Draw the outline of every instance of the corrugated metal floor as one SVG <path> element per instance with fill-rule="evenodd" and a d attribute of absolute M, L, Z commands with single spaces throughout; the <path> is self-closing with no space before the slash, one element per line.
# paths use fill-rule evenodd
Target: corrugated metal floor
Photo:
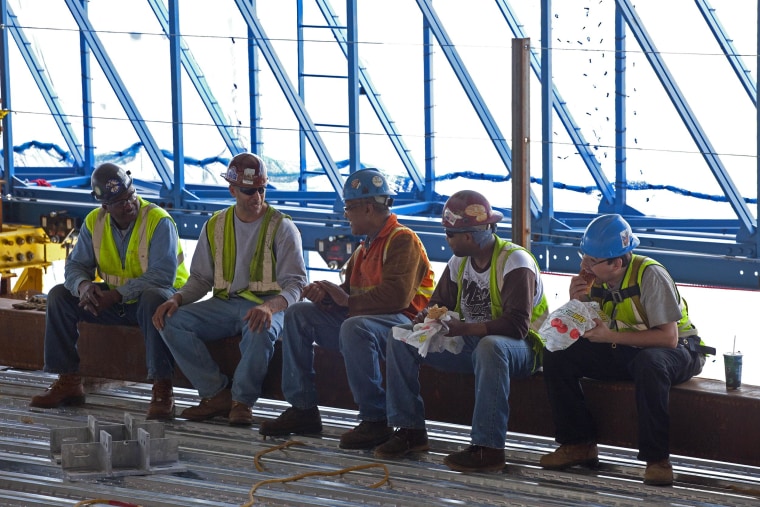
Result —
<path fill-rule="evenodd" d="M 50 429 L 86 426 L 88 414 L 101 423 L 123 424 L 125 411 L 142 419 L 150 397 L 149 384 L 107 384 L 89 395 L 86 407 L 48 410 L 28 409 L 28 398 L 42 391 L 53 378 L 47 374 L 3 369 L 0 376 L 0 506 L 68 506 L 94 499 L 127 502 L 144 506 L 228 506 L 251 505 L 326 506 L 372 505 L 491 506 L 640 506 L 644 505 L 697 506 L 760 506 L 760 469 L 673 457 L 677 484 L 668 488 L 648 487 L 641 483 L 642 466 L 632 450 L 601 447 L 602 461 L 599 470 L 575 469 L 569 472 L 544 471 L 536 465 L 541 454 L 554 446 L 548 439 L 510 433 L 507 445 L 507 467 L 499 473 L 462 474 L 451 471 L 441 463 L 445 455 L 469 443 L 468 428 L 430 423 L 431 452 L 400 460 L 379 462 L 387 467 L 390 481 L 377 488 L 369 487 L 384 478 L 383 468 L 370 468 L 340 476 L 312 476 L 291 482 L 260 485 L 251 501 L 248 494 L 259 481 L 288 478 L 311 472 L 332 472 L 348 467 L 378 463 L 369 451 L 348 451 L 337 448 L 338 435 L 355 424 L 354 412 L 322 409 L 325 431 L 321 437 L 297 437 L 303 444 L 260 456 L 264 471 L 256 471 L 254 456 L 288 439 L 263 439 L 254 428 L 233 428 L 220 419 L 211 423 L 196 423 L 180 420 L 165 425 L 166 436 L 179 439 L 179 471 L 119 477 L 66 475 L 50 456 Z M 280 402 L 261 400 L 253 414 L 260 419 L 274 417 L 284 408 Z M 182 409 L 199 401 L 194 391 L 179 390 L 177 401 Z"/>

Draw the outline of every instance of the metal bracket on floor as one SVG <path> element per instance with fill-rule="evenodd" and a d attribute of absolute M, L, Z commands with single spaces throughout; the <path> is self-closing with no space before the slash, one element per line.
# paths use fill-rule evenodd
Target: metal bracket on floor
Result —
<path fill-rule="evenodd" d="M 165 438 L 163 422 L 136 420 L 130 413 L 124 413 L 124 424 L 100 424 L 94 416 L 88 415 L 88 426 L 82 427 L 51 429 L 50 442 L 51 458 L 62 467 L 68 478 L 72 480 L 104 476 L 111 477 L 185 471 L 185 467 L 178 465 L 178 438 Z"/>

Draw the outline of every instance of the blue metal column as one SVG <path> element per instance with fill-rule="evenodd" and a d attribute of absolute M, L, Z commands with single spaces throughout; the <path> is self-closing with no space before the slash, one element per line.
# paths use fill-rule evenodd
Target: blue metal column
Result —
<path fill-rule="evenodd" d="M 303 0 L 297 0 L 296 8 L 297 28 L 297 80 L 298 94 L 302 103 L 304 103 L 305 93 L 304 64 L 304 28 L 303 5 Z M 299 168 L 298 191 L 307 191 L 307 179 L 306 175 L 307 171 L 306 160 L 306 138 L 303 125 L 299 125 Z"/>
<path fill-rule="evenodd" d="M 249 26 L 247 29 L 248 39 L 249 82 L 249 110 L 251 126 L 251 151 L 259 155 L 263 155 L 264 145 L 261 133 L 261 114 L 260 107 L 259 74 L 260 70 L 259 65 L 257 45 L 253 32 Z M 251 0 L 251 9 L 254 16 L 256 12 L 256 0 Z"/>
<path fill-rule="evenodd" d="M 7 0 L 0 0 L 0 54 L 2 69 L 2 76 L 0 76 L 0 110 L 6 110 L 11 111 L 10 80 L 10 74 L 8 48 L 8 33 L 6 28 L 8 25 L 8 9 Z M 12 193 L 14 172 L 13 163 L 12 124 L 11 113 L 7 113 L 2 120 L 3 160 L 3 167 L 4 179 L 6 180 L 5 188 L 1 189 L 6 193 Z"/>
<path fill-rule="evenodd" d="M 616 5 L 615 12 L 615 121 L 615 169 L 616 173 L 614 211 L 622 214 L 626 205 L 627 194 L 626 133 L 627 128 L 626 109 L 626 78 L 625 74 L 626 68 L 625 37 L 626 29 L 625 22 L 619 8 Z"/>
<path fill-rule="evenodd" d="M 553 188 L 554 184 L 553 173 L 553 128 L 552 124 L 553 114 L 553 89 L 551 48 L 552 40 L 552 31 L 551 0 L 541 0 L 541 61 L 540 80 L 541 84 L 542 152 L 542 212 L 540 222 L 541 231 L 546 239 L 551 230 L 551 223 L 554 216 Z"/>
<path fill-rule="evenodd" d="M 174 186 L 169 195 L 172 199 L 174 208 L 181 208 L 182 202 L 182 194 L 185 186 L 184 165 L 183 122 L 182 100 L 180 38 L 179 7 L 179 0 L 169 0 L 169 31 L 170 55 L 170 70 L 172 90 L 172 107 L 174 163 Z"/>
<path fill-rule="evenodd" d="M 94 129 L 92 114 L 91 73 L 90 60 L 91 52 L 84 34 L 80 32 L 79 38 L 80 50 L 81 82 L 82 109 L 83 119 L 83 142 L 84 164 L 84 174 L 88 180 L 94 168 L 95 164 Z M 82 8 L 86 13 L 87 4 L 88 0 L 81 0 Z"/>
<path fill-rule="evenodd" d="M 425 174 L 424 197 L 425 201 L 432 201 L 434 196 L 435 168 L 435 133 L 434 110 L 433 61 L 434 51 L 431 28 L 428 22 L 423 16 L 423 86 L 424 108 L 425 150 Z"/>
<path fill-rule="evenodd" d="M 347 20 L 348 56 L 348 77 L 347 81 L 348 85 L 347 95 L 348 101 L 349 171 L 353 173 L 361 168 L 360 149 L 360 139 L 359 94 L 360 87 L 358 77 L 359 73 L 358 56 L 358 32 L 356 0 L 346 0 Z"/>

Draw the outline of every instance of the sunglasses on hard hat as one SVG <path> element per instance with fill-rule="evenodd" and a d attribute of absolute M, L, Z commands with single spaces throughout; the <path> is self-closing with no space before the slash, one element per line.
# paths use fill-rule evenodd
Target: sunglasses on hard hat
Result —
<path fill-rule="evenodd" d="M 264 194 L 266 190 L 266 187 L 238 187 L 238 190 L 244 194 L 250 196 L 254 195 L 255 194 L 253 193 Z"/>

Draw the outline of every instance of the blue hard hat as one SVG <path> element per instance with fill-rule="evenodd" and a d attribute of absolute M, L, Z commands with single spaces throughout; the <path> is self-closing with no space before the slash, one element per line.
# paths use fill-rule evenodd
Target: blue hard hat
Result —
<path fill-rule="evenodd" d="M 639 239 L 633 234 L 630 226 L 622 216 L 618 214 L 600 215 L 590 222 L 585 231 L 580 244 L 580 250 L 585 255 L 601 259 L 615 258 L 630 252 L 640 244 Z"/>
<path fill-rule="evenodd" d="M 386 179 L 377 169 L 370 168 L 359 170 L 349 175 L 343 187 L 343 196 L 344 200 L 358 199 L 379 196 L 392 196 L 397 194 L 391 190 Z"/>

